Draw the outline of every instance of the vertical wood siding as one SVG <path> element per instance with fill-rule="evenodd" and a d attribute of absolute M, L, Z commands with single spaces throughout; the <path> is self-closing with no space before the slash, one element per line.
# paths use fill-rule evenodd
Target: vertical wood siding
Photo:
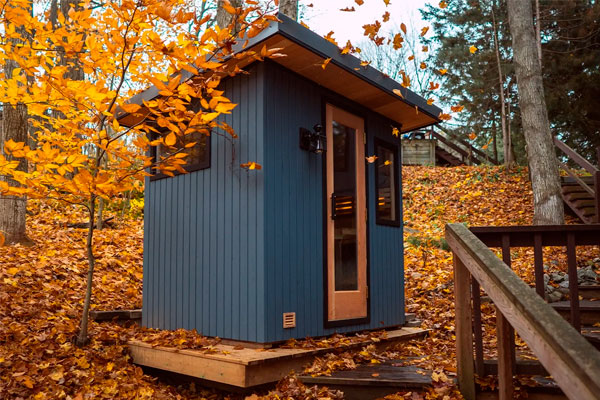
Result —
<path fill-rule="evenodd" d="M 404 323 L 403 245 L 402 228 L 375 225 L 375 164 L 368 164 L 367 171 L 369 227 L 370 323 L 330 329 L 325 328 L 324 324 L 323 251 L 323 157 L 298 149 L 299 127 L 311 129 L 316 123 L 324 124 L 322 114 L 324 97 L 335 99 L 337 106 L 344 108 L 345 102 L 350 111 L 356 110 L 364 117 L 368 139 L 367 154 L 374 154 L 373 136 L 377 136 L 396 144 L 400 142 L 391 135 L 392 128 L 387 120 L 378 115 L 346 102 L 313 83 L 271 62 L 267 62 L 265 140 L 265 224 L 266 320 L 267 326 L 266 341 L 279 341 L 294 337 L 319 336 L 336 332 L 345 332 L 399 325 Z M 282 316 L 283 312 L 296 312 L 297 326 L 292 329 L 282 329 Z"/>
<path fill-rule="evenodd" d="M 146 183 L 144 263 L 143 325 L 163 329 L 195 329 L 206 335 L 262 342 L 265 334 L 264 259 L 264 181 L 262 172 L 247 171 L 238 167 L 242 162 L 253 161 L 263 164 L 264 65 L 258 63 L 247 75 L 224 81 L 225 94 L 239 107 L 223 119 L 233 127 L 240 138 L 232 143 L 221 136 L 213 134 L 211 141 L 211 165 L 208 169 Z"/>
<path fill-rule="evenodd" d="M 267 342 L 398 325 L 404 322 L 403 247 L 402 228 L 375 225 L 375 163 L 367 166 L 369 237 L 370 323 L 326 330 L 324 322 L 323 158 L 299 149 L 299 127 L 311 128 L 318 123 L 323 124 L 324 97 L 334 99 L 336 105 L 364 117 L 368 139 L 367 154 L 374 154 L 373 136 L 378 136 L 387 141 L 399 143 L 391 134 L 391 126 L 386 119 L 334 95 L 315 84 L 271 62 L 254 65 L 249 76 L 239 76 L 224 82 L 225 95 L 239 106 L 225 119 L 241 137 L 234 141 L 235 153 L 230 142 L 217 135 L 211 137 L 211 165 L 209 169 L 147 183 L 145 213 L 143 322 L 145 326 L 163 329 L 196 329 L 205 335 L 249 341 Z M 296 312 L 297 328 L 282 329 L 283 312 Z M 263 165 L 263 170 L 250 172 L 239 168 L 239 163 L 255 161 Z"/>

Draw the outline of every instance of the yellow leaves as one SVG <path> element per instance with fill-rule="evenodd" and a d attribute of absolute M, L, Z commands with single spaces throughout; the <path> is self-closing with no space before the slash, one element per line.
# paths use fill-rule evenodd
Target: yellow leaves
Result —
<path fill-rule="evenodd" d="M 425 36 L 429 29 L 428 25 L 427 27 L 422 28 L 421 31 L 420 36 L 423 37 Z"/>
<path fill-rule="evenodd" d="M 177 137 L 175 133 L 171 132 L 164 138 L 164 142 L 167 146 L 171 146 L 171 147 L 175 145 L 177 141 Z"/>
<path fill-rule="evenodd" d="M 62 379 L 64 379 L 64 374 L 62 371 L 58 370 L 57 370 L 48 375 L 50 378 L 55 381 L 59 381 Z"/>
<path fill-rule="evenodd" d="M 8 268 L 6 271 L 8 274 L 13 276 L 17 274 L 20 270 L 19 269 L 15 267 L 10 267 L 12 268 Z M 3 236 L 2 236 L 3 238 L 5 237 Z"/>
<path fill-rule="evenodd" d="M 2 247 L 4 245 L 5 241 L 5 237 L 3 233 L 1 231 L 0 233 L 0 247 Z"/>
<path fill-rule="evenodd" d="M 5 150 L 7 153 L 11 153 L 15 151 L 23 149 L 25 145 L 23 142 L 16 142 L 12 139 L 9 139 L 9 140 L 5 142 Z"/>
<path fill-rule="evenodd" d="M 402 98 L 404 97 L 400 89 L 393 89 L 393 93 Z"/>
<path fill-rule="evenodd" d="M 370 362 L 372 364 L 381 364 L 381 361 L 380 361 L 376 359 L 371 359 Z"/>
<path fill-rule="evenodd" d="M 332 59 L 333 58 L 328 58 L 324 60 L 321 66 L 322 69 L 325 69 Z"/>
<path fill-rule="evenodd" d="M 439 69 L 439 71 L 441 75 L 445 75 L 447 73 L 447 69 Z"/>
<path fill-rule="evenodd" d="M 395 137 L 399 137 L 400 132 L 398 128 L 397 127 L 393 127 L 392 130 L 392 135 Z"/>
<path fill-rule="evenodd" d="M 262 168 L 263 167 L 259 164 L 253 161 L 242 164 L 240 164 L 240 167 L 249 170 L 261 170 Z"/>
<path fill-rule="evenodd" d="M 131 114 L 137 112 L 141 107 L 140 105 L 136 104 L 124 104 L 120 106 L 124 111 Z"/>
<path fill-rule="evenodd" d="M 81 368 L 83 369 L 87 369 L 90 367 L 90 363 L 88 361 L 85 356 L 81 356 L 83 357 L 78 358 L 75 360 L 77 365 Z"/>
<path fill-rule="evenodd" d="M 427 103 L 428 105 L 432 105 L 433 104 L 435 100 L 433 98 L 429 98 L 428 100 L 427 98 Z"/>
<path fill-rule="evenodd" d="M 476 46 L 472 45 L 469 48 L 470 53 L 473 54 L 476 52 L 477 52 L 478 48 Z"/>
<path fill-rule="evenodd" d="M 217 113 L 228 114 L 237 106 L 237 104 L 221 102 L 214 108 Z"/>

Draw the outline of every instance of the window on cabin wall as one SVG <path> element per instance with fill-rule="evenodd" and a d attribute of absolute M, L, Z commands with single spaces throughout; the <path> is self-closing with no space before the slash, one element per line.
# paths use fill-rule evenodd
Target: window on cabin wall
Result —
<path fill-rule="evenodd" d="M 398 194 L 399 196 L 398 184 L 399 180 L 398 171 L 398 150 L 396 145 L 376 139 L 375 143 L 376 163 L 376 220 L 377 224 L 385 225 L 400 226 L 399 204 Z"/>
<path fill-rule="evenodd" d="M 185 158 L 186 163 L 183 167 L 187 172 L 191 172 L 205 169 L 210 167 L 210 137 L 205 130 L 199 130 L 182 137 L 178 136 L 174 148 L 170 148 L 160 145 L 156 147 L 155 156 L 155 160 L 158 161 L 177 152 L 183 152 L 189 155 Z M 166 131 L 159 134 L 162 136 L 166 135 L 170 132 Z M 158 174 L 154 177 L 164 177 L 166 175 Z M 178 174 L 177 170 L 172 172 Z"/>

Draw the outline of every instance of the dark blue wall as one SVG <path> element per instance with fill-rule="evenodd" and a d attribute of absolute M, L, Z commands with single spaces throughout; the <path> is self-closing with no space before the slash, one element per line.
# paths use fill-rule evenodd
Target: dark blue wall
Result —
<path fill-rule="evenodd" d="M 298 149 L 298 131 L 300 127 L 312 128 L 316 123 L 324 124 L 324 106 L 327 101 L 365 118 L 368 141 L 366 154 L 374 154 L 373 136 L 378 136 L 388 141 L 400 142 L 392 137 L 390 121 L 336 96 L 315 84 L 271 62 L 255 64 L 248 76 L 239 76 L 224 82 L 225 95 L 239 106 L 225 119 L 240 135 L 234 144 L 214 134 L 211 141 L 211 168 L 184 175 L 146 182 L 143 325 L 161 329 L 194 328 L 205 335 L 259 342 L 278 341 L 293 337 L 315 336 L 398 325 L 404 323 L 404 300 L 402 228 L 375 225 L 374 164 L 367 165 L 369 237 L 370 323 L 330 329 L 324 327 L 323 157 Z M 297 312 L 297 328 L 284 330 L 281 325 L 283 312 Z M 255 161 L 264 166 L 259 172 L 240 169 L 240 162 Z"/>
<path fill-rule="evenodd" d="M 247 171 L 239 167 L 240 163 L 253 161 L 263 164 L 264 100 L 264 65 L 258 64 L 246 74 L 224 82 L 225 93 L 238 107 L 224 119 L 234 128 L 240 138 L 231 142 L 213 133 L 211 140 L 211 168 L 184 175 L 146 182 L 145 208 L 143 317 L 142 321 L 145 326 L 163 329 L 193 328 L 206 335 L 261 342 L 265 338 L 264 269 L 264 176 L 262 172 Z"/>
<path fill-rule="evenodd" d="M 310 81 L 272 62 L 267 62 L 265 140 L 265 228 L 266 324 L 266 341 L 276 341 L 293 337 L 320 336 L 336 332 L 345 332 L 404 324 L 403 245 L 402 228 L 375 225 L 375 187 L 374 164 L 367 164 L 370 295 L 370 323 L 326 330 L 324 323 L 324 292 L 323 157 L 298 149 L 299 127 L 312 128 L 316 123 L 324 124 L 324 107 L 327 102 L 363 117 L 367 134 L 367 155 L 374 154 L 373 138 L 377 136 L 389 142 L 399 144 L 399 139 L 393 138 L 391 123 L 386 119 L 339 97 Z M 297 328 L 282 329 L 282 316 L 283 312 L 296 312 Z"/>

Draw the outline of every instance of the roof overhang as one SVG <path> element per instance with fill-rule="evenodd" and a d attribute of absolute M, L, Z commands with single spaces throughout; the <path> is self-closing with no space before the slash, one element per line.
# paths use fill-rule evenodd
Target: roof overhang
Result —
<path fill-rule="evenodd" d="M 371 66 L 361 66 L 361 60 L 350 54 L 342 54 L 337 46 L 293 20 L 282 14 L 278 14 L 279 22 L 273 22 L 257 36 L 239 43 L 234 52 L 254 50 L 259 52 L 265 45 L 267 49 L 280 48 L 278 52 L 286 56 L 272 59 L 277 63 L 332 91 L 384 116 L 397 123 L 402 132 L 414 130 L 440 122 L 439 116 L 442 109 L 428 104 L 426 100 Z M 131 98 L 129 102 L 140 104 L 145 100 L 150 100 L 159 96 L 157 88 L 153 86 Z M 133 116 L 121 112 L 116 115 L 122 125 L 132 125 L 136 122 Z M 194 77 L 187 71 L 183 71 L 181 80 L 185 81 Z M 328 59 L 332 59 L 324 69 L 323 64 Z M 394 91 L 400 91 L 402 96 L 397 95 Z M 231 57 L 230 61 L 241 62 Z M 247 65 L 238 65 L 241 69 Z"/>

